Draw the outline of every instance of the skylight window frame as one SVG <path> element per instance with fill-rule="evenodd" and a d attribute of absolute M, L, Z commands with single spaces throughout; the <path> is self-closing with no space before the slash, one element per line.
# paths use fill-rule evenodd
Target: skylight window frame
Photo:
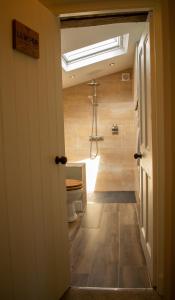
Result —
<path fill-rule="evenodd" d="M 129 34 L 123 34 L 125 35 L 115 37 L 98 43 L 93 44 L 86 47 L 80 48 L 66 53 L 62 55 L 62 66 L 65 71 L 70 71 L 83 67 L 90 65 L 94 63 L 102 61 L 120 55 L 125 54 L 127 51 L 128 46 Z M 104 50 L 94 52 L 89 55 L 81 55 L 81 57 L 73 59 L 70 59 L 71 56 L 77 53 L 81 53 L 88 50 L 93 48 L 97 49 L 99 44 L 99 46 L 106 46 Z M 118 40 L 116 44 L 112 46 L 110 46 L 113 42 L 114 43 L 116 39 Z M 110 44 L 108 48 L 106 44 Z"/>
<path fill-rule="evenodd" d="M 122 47 L 123 37 L 121 36 L 116 36 L 118 37 L 113 38 L 97 43 L 81 48 L 74 50 L 64 54 L 62 56 L 66 63 L 74 63 L 74 62 L 89 58 L 105 52 L 108 51 L 114 50 L 114 49 L 118 48 L 118 49 Z M 71 57 L 75 57 L 76 58 L 71 58 Z"/>

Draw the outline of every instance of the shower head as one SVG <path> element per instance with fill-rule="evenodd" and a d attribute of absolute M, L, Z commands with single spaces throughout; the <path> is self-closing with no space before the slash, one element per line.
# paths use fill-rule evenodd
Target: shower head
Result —
<path fill-rule="evenodd" d="M 101 85 L 97 82 L 95 82 L 97 81 L 93 79 L 92 81 L 88 82 L 88 85 L 92 86 L 96 86 Z"/>

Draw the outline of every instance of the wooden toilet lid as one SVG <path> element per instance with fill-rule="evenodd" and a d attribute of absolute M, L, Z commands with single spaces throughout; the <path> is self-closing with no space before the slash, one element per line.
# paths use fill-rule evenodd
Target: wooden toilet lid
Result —
<path fill-rule="evenodd" d="M 83 185 L 83 182 L 81 180 L 73 179 L 66 179 L 66 189 L 69 190 L 74 190 L 81 189 Z"/>

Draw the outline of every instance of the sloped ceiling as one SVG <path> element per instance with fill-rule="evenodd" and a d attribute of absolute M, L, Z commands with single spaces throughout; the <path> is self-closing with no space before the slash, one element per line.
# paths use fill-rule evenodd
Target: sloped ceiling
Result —
<path fill-rule="evenodd" d="M 122 55 L 117 57 L 93 64 L 89 66 L 85 67 L 72 71 L 66 72 L 62 69 L 63 87 L 64 88 L 79 84 L 87 81 L 93 79 L 110 74 L 130 68 L 133 66 L 134 58 L 135 47 L 137 42 L 138 42 L 145 27 L 145 23 L 124 23 L 120 24 L 102 25 L 98 26 L 78 28 L 70 28 L 61 30 L 61 49 L 62 53 L 64 53 L 83 47 L 117 36 L 129 33 L 129 39 L 128 50 L 127 54 Z M 113 67 L 110 66 L 110 63 L 114 63 Z"/>

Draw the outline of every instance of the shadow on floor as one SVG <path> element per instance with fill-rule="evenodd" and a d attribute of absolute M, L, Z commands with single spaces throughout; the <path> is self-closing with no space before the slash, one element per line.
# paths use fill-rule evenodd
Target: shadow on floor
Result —
<path fill-rule="evenodd" d="M 133 191 L 112 191 L 108 192 L 95 192 L 89 195 L 88 200 L 89 201 L 100 203 L 136 203 L 135 194 L 135 192 Z"/>

